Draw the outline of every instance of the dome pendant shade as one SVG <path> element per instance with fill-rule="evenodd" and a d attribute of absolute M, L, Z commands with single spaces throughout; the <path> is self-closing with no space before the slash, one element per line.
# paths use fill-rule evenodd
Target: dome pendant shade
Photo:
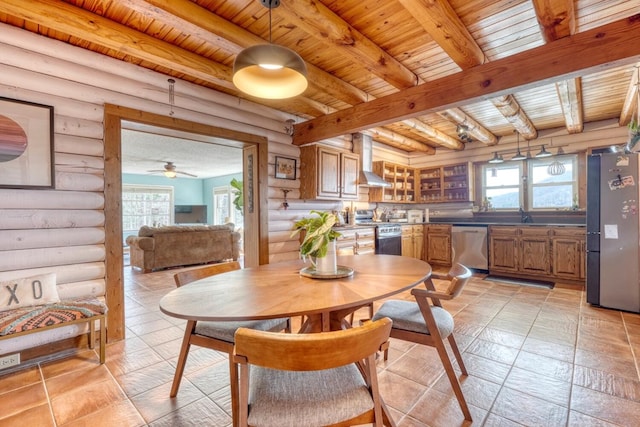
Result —
<path fill-rule="evenodd" d="M 542 145 L 542 148 L 540 152 L 535 155 L 536 158 L 544 158 L 552 156 L 552 153 L 551 153 L 547 151 L 546 150 L 544 145 Z"/>
<path fill-rule="evenodd" d="M 300 56 L 295 52 L 282 46 L 271 44 L 263 44 L 249 47 L 240 52 L 235 59 L 233 67 L 233 83 L 240 90 L 249 95 L 266 99 L 285 99 L 299 95 L 305 91 L 308 86 L 306 65 Z"/>
<path fill-rule="evenodd" d="M 520 160 L 524 160 L 527 159 L 527 156 L 522 154 L 522 153 L 518 150 L 516 154 L 511 160 L 516 161 Z"/>

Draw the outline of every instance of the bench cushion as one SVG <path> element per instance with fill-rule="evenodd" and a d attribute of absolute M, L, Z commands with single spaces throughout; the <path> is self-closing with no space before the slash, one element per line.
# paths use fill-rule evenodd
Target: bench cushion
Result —
<path fill-rule="evenodd" d="M 0 337 L 61 324 L 77 320 L 84 319 L 107 313 L 107 308 L 105 304 L 99 300 L 95 299 L 78 300 L 62 301 L 57 303 L 33 307 L 24 307 L 8 311 L 0 312 Z"/>
<path fill-rule="evenodd" d="M 3 281 L 0 282 L 0 311 L 4 311 L 17 309 L 21 307 L 31 307 L 60 302 L 56 286 L 56 273 L 47 273 L 34 276 Z"/>

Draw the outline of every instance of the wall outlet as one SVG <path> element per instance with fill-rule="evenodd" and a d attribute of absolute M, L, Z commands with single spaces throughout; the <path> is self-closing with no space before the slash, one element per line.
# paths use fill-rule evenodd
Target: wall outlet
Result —
<path fill-rule="evenodd" d="M 0 370 L 3 369 L 18 365 L 20 364 L 20 353 L 16 353 L 11 355 L 0 357 Z"/>

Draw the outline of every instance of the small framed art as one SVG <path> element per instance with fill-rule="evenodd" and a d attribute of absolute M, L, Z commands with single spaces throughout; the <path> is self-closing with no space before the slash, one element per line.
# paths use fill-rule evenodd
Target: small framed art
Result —
<path fill-rule="evenodd" d="M 281 157 L 275 156 L 275 178 L 294 180 L 296 179 L 296 159 L 290 158 Z"/>

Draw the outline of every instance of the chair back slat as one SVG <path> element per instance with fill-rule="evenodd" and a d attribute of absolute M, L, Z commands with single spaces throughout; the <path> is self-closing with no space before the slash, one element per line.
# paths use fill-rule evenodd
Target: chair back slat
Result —
<path fill-rule="evenodd" d="M 218 264 L 214 264 L 201 268 L 183 271 L 175 274 L 174 279 L 177 287 L 179 287 L 200 279 L 227 272 L 242 269 L 238 261 L 233 261 Z"/>
<path fill-rule="evenodd" d="M 267 332 L 243 328 L 238 329 L 235 335 L 235 354 L 243 358 L 250 364 L 282 370 L 303 371 L 326 369 L 342 366 L 359 361 L 376 352 L 380 349 L 381 345 L 387 342 L 391 329 L 391 319 L 383 318 L 373 322 L 368 322 L 362 326 L 338 331 L 308 334 L 290 334 Z"/>
<path fill-rule="evenodd" d="M 451 278 L 451 282 L 448 287 L 447 292 L 453 299 L 460 294 L 464 287 L 472 276 L 471 270 L 465 266 L 457 262 L 451 269 L 448 274 Z"/>

